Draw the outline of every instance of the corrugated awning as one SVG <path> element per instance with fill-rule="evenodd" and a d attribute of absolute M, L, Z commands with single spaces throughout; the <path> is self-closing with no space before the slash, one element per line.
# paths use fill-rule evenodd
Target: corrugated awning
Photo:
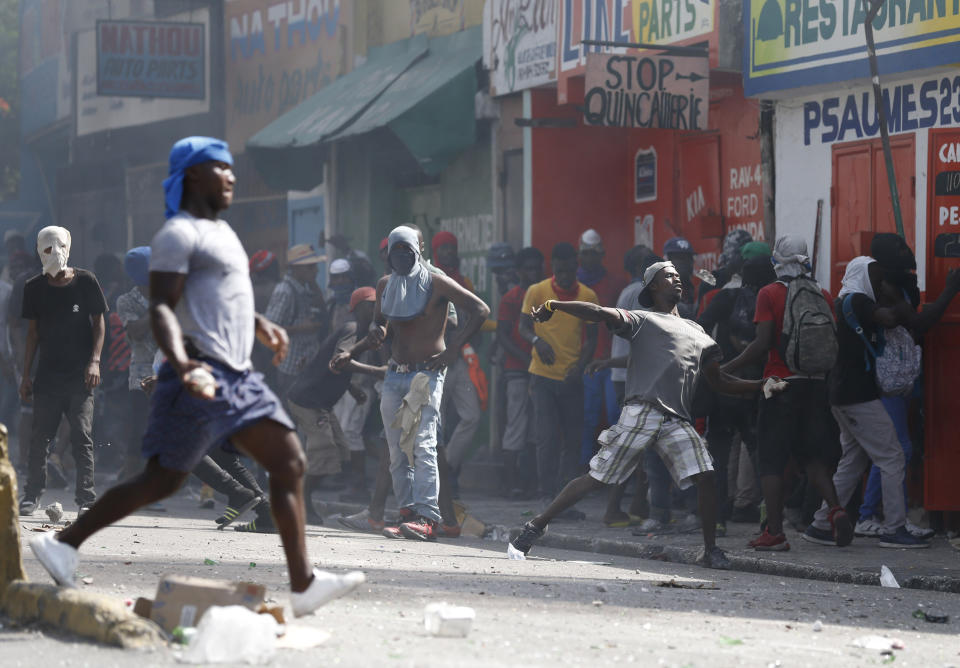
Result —
<path fill-rule="evenodd" d="M 386 127 L 395 134 L 427 173 L 434 174 L 442 170 L 454 156 L 475 142 L 474 98 L 477 87 L 475 67 L 482 50 L 481 28 L 477 27 L 448 36 L 431 39 L 419 36 L 372 50 L 367 61 L 351 73 L 340 78 L 271 123 L 249 140 L 247 146 L 260 173 L 271 186 L 283 189 L 309 189 L 321 182 L 324 145 Z"/>

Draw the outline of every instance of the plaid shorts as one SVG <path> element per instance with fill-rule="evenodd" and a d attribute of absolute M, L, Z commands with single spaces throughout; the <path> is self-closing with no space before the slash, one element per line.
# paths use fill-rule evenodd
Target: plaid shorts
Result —
<path fill-rule="evenodd" d="M 663 412 L 649 403 L 624 405 L 617 424 L 601 433 L 598 439 L 600 449 L 590 462 L 590 475 L 598 481 L 608 484 L 619 484 L 627 481 L 641 463 L 645 448 L 652 447 L 658 453 L 680 489 L 691 487 L 690 477 L 713 470 L 712 459 L 699 435 L 690 423 Z"/>

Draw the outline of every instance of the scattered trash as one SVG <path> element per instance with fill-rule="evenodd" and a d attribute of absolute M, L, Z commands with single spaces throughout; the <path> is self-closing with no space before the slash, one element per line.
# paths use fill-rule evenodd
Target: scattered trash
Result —
<path fill-rule="evenodd" d="M 721 588 L 713 582 L 680 582 L 675 579 L 672 579 L 668 581 L 659 582 L 656 586 L 664 588 L 677 588 L 686 589 L 709 590 L 718 590 Z"/>
<path fill-rule="evenodd" d="M 147 616 L 170 634 L 177 627 L 193 627 L 209 608 L 227 606 L 243 606 L 251 611 L 258 610 L 266 597 L 266 588 L 262 585 L 249 582 L 232 582 L 184 576 L 165 576 L 159 583 L 155 600 L 138 599 L 134 608 L 135 612 L 142 616 Z"/>
<path fill-rule="evenodd" d="M 514 560 L 527 560 L 525 555 L 522 551 L 515 549 L 512 543 L 508 543 L 507 552 L 509 559 Z"/>
<path fill-rule="evenodd" d="M 194 627 L 179 627 L 173 628 L 172 637 L 175 643 L 185 645 L 189 645 L 192 640 L 197 634 L 197 629 Z"/>
<path fill-rule="evenodd" d="M 486 532 L 484 536 L 485 539 L 500 542 L 509 542 L 510 536 L 510 530 L 506 527 L 498 525 L 486 525 Z"/>
<path fill-rule="evenodd" d="M 593 602 L 592 600 L 592 605 L 596 607 L 600 607 L 604 605 L 604 602 L 601 600 L 594 600 Z"/>
<path fill-rule="evenodd" d="M 55 524 L 59 523 L 63 516 L 64 512 L 61 503 L 56 502 L 47 506 L 45 510 L 46 513 L 51 522 Z"/>
<path fill-rule="evenodd" d="M 813 623 L 812 628 L 813 632 L 821 632 L 823 629 L 823 625 L 822 621 L 818 619 Z"/>
<path fill-rule="evenodd" d="M 576 564 L 596 566 L 607 566 L 612 565 L 612 562 L 595 561 L 581 560 L 571 560 L 566 563 Z"/>
<path fill-rule="evenodd" d="M 233 605 L 231 606 L 214 606 L 207 609 L 196 628 L 196 632 L 183 655 L 182 660 L 187 663 L 201 664 L 212 663 L 232 663 L 243 662 L 251 664 L 263 664 L 269 662 L 276 653 L 278 625 L 273 617 L 266 615 L 260 615 L 243 606 Z"/>
<path fill-rule="evenodd" d="M 280 649 L 305 650 L 320 646 L 328 640 L 332 636 L 329 632 L 309 626 L 287 626 L 284 635 L 277 639 L 276 647 Z"/>
<path fill-rule="evenodd" d="M 86 585 L 90 585 L 94 582 L 93 578 L 88 576 L 89 577 L 83 577 L 81 581 Z"/>
<path fill-rule="evenodd" d="M 904 645 L 902 641 L 898 639 L 889 638 L 873 635 L 857 637 L 852 643 L 852 646 L 870 650 L 887 651 L 897 649 L 904 649 Z"/>
<path fill-rule="evenodd" d="M 279 625 L 283 626 L 286 622 L 282 606 L 276 604 L 270 605 L 266 603 L 261 603 L 256 609 L 257 614 L 267 614 L 273 616 Z"/>
<path fill-rule="evenodd" d="M 927 612 L 921 609 L 917 609 L 912 616 L 916 619 L 921 619 L 929 623 L 936 623 L 945 624 L 949 622 L 949 615 L 943 615 Z"/>
<path fill-rule="evenodd" d="M 741 639 L 724 636 L 720 636 L 720 643 L 725 646 L 738 646 L 743 644 L 743 641 Z"/>
<path fill-rule="evenodd" d="M 203 562 L 203 564 L 208 566 L 217 565 L 218 562 L 215 561 L 209 558 L 205 558 Z"/>
<path fill-rule="evenodd" d="M 464 535 L 481 538 L 487 533 L 487 528 L 485 524 L 469 514 L 466 514 L 461 522 L 461 531 Z"/>
<path fill-rule="evenodd" d="M 890 570 L 886 565 L 882 565 L 880 573 L 880 582 L 883 587 L 900 588 L 900 587 L 896 579 Z"/>
<path fill-rule="evenodd" d="M 466 637 L 469 633 L 476 613 L 472 608 L 463 606 L 453 606 L 444 602 L 429 603 L 424 610 L 424 625 L 426 630 L 434 636 L 449 637 Z"/>
<path fill-rule="evenodd" d="M 250 562 L 249 564 L 249 568 L 254 568 L 257 566 L 256 562 Z"/>

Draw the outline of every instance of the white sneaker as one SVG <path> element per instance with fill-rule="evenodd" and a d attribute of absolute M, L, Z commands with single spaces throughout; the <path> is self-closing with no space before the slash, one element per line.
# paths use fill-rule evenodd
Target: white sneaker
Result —
<path fill-rule="evenodd" d="M 54 533 L 45 533 L 30 540 L 30 549 L 59 586 L 75 587 L 74 576 L 78 562 L 78 551 L 71 546 L 57 540 Z"/>
<path fill-rule="evenodd" d="M 860 537 L 881 537 L 884 533 L 883 526 L 872 517 L 859 521 L 855 526 L 854 535 Z"/>
<path fill-rule="evenodd" d="M 659 520 L 652 518 L 645 519 L 634 531 L 634 534 L 639 535 L 659 532 L 663 529 L 663 525 Z"/>
<path fill-rule="evenodd" d="M 314 579 L 305 591 L 299 593 L 291 592 L 291 605 L 295 617 L 299 617 L 311 614 L 328 602 L 346 595 L 365 582 L 366 578 L 363 572 L 355 571 L 340 575 L 314 569 L 313 573 Z"/>
<path fill-rule="evenodd" d="M 905 527 L 912 536 L 925 540 L 929 540 L 935 535 L 935 531 L 932 529 L 924 528 L 914 524 L 908 519 L 905 524 Z"/>
<path fill-rule="evenodd" d="M 675 530 L 679 533 L 691 533 L 699 531 L 701 528 L 701 522 L 699 517 L 694 514 L 690 513 L 682 520 L 674 524 Z"/>

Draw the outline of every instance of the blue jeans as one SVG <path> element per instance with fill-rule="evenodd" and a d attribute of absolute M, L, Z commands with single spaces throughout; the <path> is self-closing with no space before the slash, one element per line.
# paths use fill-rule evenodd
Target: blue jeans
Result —
<path fill-rule="evenodd" d="M 909 465 L 912 453 L 912 443 L 910 439 L 908 419 L 908 403 L 909 397 L 884 397 L 880 400 L 893 422 L 898 439 L 903 449 L 905 460 L 905 465 Z M 870 470 L 863 501 L 859 511 L 860 521 L 876 516 L 882 499 L 881 482 L 881 472 L 874 464 Z M 903 485 L 905 504 L 907 496 L 906 487 L 906 480 Z"/>
<path fill-rule="evenodd" d="M 390 456 L 390 470 L 399 508 L 410 508 L 419 516 L 439 522 L 441 518 L 438 505 L 439 484 L 437 462 L 437 436 L 439 421 L 439 413 L 443 392 L 445 370 L 402 373 L 388 371 L 383 384 L 380 407 Z M 401 430 L 391 427 L 414 378 L 419 372 L 430 377 L 430 400 L 421 410 L 421 418 L 414 445 L 414 462 L 410 463 L 400 447 Z"/>
<path fill-rule="evenodd" d="M 611 370 L 607 369 L 592 375 L 586 373 L 583 378 L 584 400 L 583 398 L 584 415 L 580 459 L 581 465 L 588 465 L 591 459 L 597 450 L 597 430 L 604 414 L 608 425 L 615 425 L 619 418 L 620 408 L 611 376 Z"/>

